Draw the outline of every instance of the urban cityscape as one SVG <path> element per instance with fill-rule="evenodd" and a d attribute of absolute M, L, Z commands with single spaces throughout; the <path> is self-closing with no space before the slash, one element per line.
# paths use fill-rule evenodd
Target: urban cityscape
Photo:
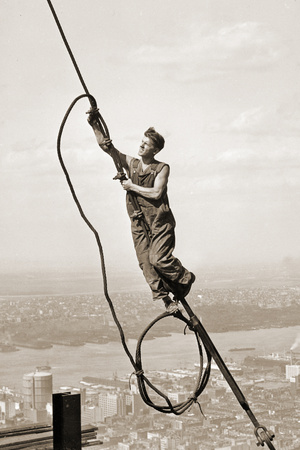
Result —
<path fill-rule="evenodd" d="M 20 360 L 20 367 L 2 367 L 1 376 L 12 370 L 11 384 L 1 381 L 0 404 L 0 448 L 5 448 L 5 439 L 9 439 L 5 431 L 38 424 L 52 424 L 52 393 L 67 392 L 80 395 L 81 409 L 81 426 L 93 426 L 95 437 L 86 444 L 93 448 L 120 450 L 146 449 L 203 450 L 247 450 L 257 448 L 253 425 L 241 407 L 216 364 L 212 361 L 210 378 L 204 391 L 188 410 L 181 415 L 163 414 L 146 405 L 140 395 L 136 378 L 119 359 L 110 371 L 93 370 L 90 356 L 84 356 L 87 349 L 103 349 L 111 345 L 121 348 L 120 335 L 103 294 L 1 296 L 0 304 L 0 347 L 3 357 Z M 296 450 L 300 448 L 300 405 L 299 401 L 300 383 L 300 337 L 299 332 L 300 290 L 291 283 L 279 287 L 261 286 L 194 289 L 189 297 L 190 305 L 198 314 L 208 333 L 239 336 L 245 333 L 277 333 L 278 340 L 273 340 L 272 347 L 266 348 L 255 341 L 247 346 L 241 338 L 230 348 L 225 348 L 223 356 L 228 368 L 248 401 L 259 422 L 275 435 L 274 445 L 277 450 Z M 171 316 L 157 322 L 145 338 L 147 344 L 154 346 L 150 357 L 153 367 L 147 363 L 147 376 L 159 391 L 164 393 L 175 406 L 191 397 L 199 372 L 199 363 L 194 353 L 182 360 L 178 344 L 183 340 L 182 323 Z M 163 308 L 149 300 L 149 292 L 113 292 L 111 296 L 128 342 L 134 343 L 151 320 L 163 312 Z M 65 372 L 64 385 L 60 385 L 59 370 L 49 355 L 72 351 L 81 355 L 81 376 L 70 367 L 70 376 Z M 170 340 L 169 353 L 161 356 L 170 363 L 160 368 L 154 362 L 159 343 Z M 165 400 L 152 390 L 149 394 L 154 404 L 164 405 Z M 104 364 L 109 366 L 114 356 L 99 352 Z M 22 363 L 25 352 L 30 352 L 36 359 Z M 284 330 L 292 331 L 290 338 L 283 342 Z M 184 351 L 189 354 L 190 340 Z M 31 371 L 23 371 L 32 364 Z M 33 361 L 41 361 L 33 367 Z M 204 357 L 204 367 L 208 363 Z"/>

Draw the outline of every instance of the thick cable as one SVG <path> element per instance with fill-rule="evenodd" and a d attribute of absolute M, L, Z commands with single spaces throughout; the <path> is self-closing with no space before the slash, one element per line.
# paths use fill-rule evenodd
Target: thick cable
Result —
<path fill-rule="evenodd" d="M 138 371 L 136 374 L 140 393 L 143 400 L 147 405 L 163 413 L 172 413 L 176 415 L 180 415 L 190 408 L 194 403 L 198 403 L 201 412 L 202 412 L 201 407 L 198 401 L 198 398 L 205 388 L 209 379 L 211 367 L 211 356 L 205 347 L 207 364 L 203 373 L 203 354 L 200 336 L 197 331 L 193 329 L 196 339 L 200 358 L 198 378 L 197 379 L 195 388 L 192 394 L 186 401 L 173 405 L 167 396 L 154 386 L 144 374 L 142 365 L 141 350 L 143 340 L 152 327 L 160 320 L 170 316 L 170 313 L 165 312 L 152 321 L 146 328 L 141 335 L 137 343 L 136 354 L 136 366 L 138 367 Z M 147 390 L 147 386 L 153 390 L 157 394 L 165 400 L 166 405 L 158 405 L 154 404 L 149 395 Z M 190 321 L 179 311 L 173 315 L 187 324 L 187 326 L 190 326 Z"/>
<path fill-rule="evenodd" d="M 46 0 L 49 6 L 62 38 L 71 59 L 77 74 L 84 90 L 90 102 L 93 111 L 96 115 L 101 130 L 104 136 L 108 138 L 110 137 L 108 128 L 106 124 L 97 107 L 96 101 L 93 96 L 91 96 L 86 85 L 72 51 L 70 47 L 64 32 L 57 15 L 52 3 L 51 0 Z"/>
<path fill-rule="evenodd" d="M 204 346 L 207 354 L 208 363 L 201 382 L 201 389 L 199 388 L 190 399 L 186 402 L 183 408 L 181 403 L 174 408 L 169 399 L 155 388 L 144 375 L 140 362 L 140 368 L 138 368 L 126 344 L 124 333 L 120 323 L 117 317 L 111 300 L 108 293 L 106 272 L 102 245 L 97 231 L 89 221 L 85 215 L 77 197 L 61 155 L 60 145 L 62 132 L 66 121 L 72 109 L 79 99 L 87 96 L 91 105 L 91 110 L 89 111 L 97 114 L 97 120 L 101 131 L 104 136 L 109 138 L 109 131 L 107 126 L 97 107 L 95 99 L 90 95 L 70 47 L 68 43 L 53 6 L 50 0 L 47 0 L 49 6 L 76 71 L 86 94 L 78 97 L 73 101 L 66 114 L 60 128 L 57 143 L 58 156 L 72 194 L 74 200 L 82 217 L 86 223 L 93 232 L 95 236 L 100 255 L 105 297 L 108 302 L 115 322 L 118 328 L 123 346 L 134 368 L 139 381 L 139 386 L 143 400 L 151 406 L 164 412 L 174 412 L 174 414 L 181 414 L 186 410 L 186 406 L 190 401 L 198 404 L 201 412 L 201 406 L 197 399 L 196 394 L 200 395 L 207 383 L 209 377 L 211 357 L 216 353 L 209 351 L 209 346 L 205 340 Z M 162 409 L 153 404 L 150 400 L 146 389 L 144 381 L 155 391 L 164 397 L 170 410 Z M 192 321 L 185 320 L 193 330 L 200 344 L 200 356 L 202 355 L 201 342 L 202 330 L 199 332 L 199 327 L 195 321 L 196 316 L 192 317 L 189 306 L 184 299 L 183 305 Z M 257 444 L 263 446 L 266 442 L 268 447 L 275 450 L 271 442 L 274 437 L 270 432 L 264 431 Z M 234 389 L 233 390 L 241 405 L 246 411 L 252 422 L 256 423 L 257 421 L 250 409 L 246 408 L 247 402 L 240 401 Z M 236 384 L 226 366 L 224 364 L 226 377 L 232 389 L 232 380 Z M 256 426 L 256 430 L 263 428 L 266 431 L 265 427 Z M 196 325 L 193 328 L 193 318 Z M 238 387 L 238 391 L 242 394 Z"/>
<path fill-rule="evenodd" d="M 82 98 L 87 97 L 91 104 L 91 108 L 96 116 L 100 129 L 104 136 L 109 138 L 109 131 L 107 126 L 97 107 L 95 99 L 90 94 L 82 76 L 76 61 L 53 6 L 50 0 L 46 0 L 50 8 L 62 38 L 76 71 L 85 93 L 77 97 L 71 104 L 64 117 L 59 130 L 57 141 L 57 151 L 59 160 L 64 173 L 73 198 L 81 216 L 95 236 L 100 257 L 103 282 L 104 295 L 108 303 L 114 320 L 118 329 L 123 347 L 134 369 L 138 379 L 138 383 L 141 395 L 145 403 L 162 412 L 172 412 L 175 414 L 181 414 L 195 402 L 202 391 L 201 377 L 203 366 L 201 362 L 200 367 L 200 373 L 198 380 L 197 387 L 191 397 L 185 402 L 173 406 L 167 396 L 158 390 L 145 376 L 143 372 L 140 354 L 142 340 L 147 332 L 158 320 L 169 315 L 165 313 L 151 323 L 147 328 L 139 340 L 136 353 L 137 363 L 128 348 L 123 330 L 117 316 L 111 299 L 108 292 L 106 270 L 103 250 L 99 235 L 97 231 L 84 213 L 83 209 L 78 199 L 62 157 L 61 150 L 61 139 L 64 127 L 70 113 L 77 102 Z M 150 399 L 147 392 L 146 384 L 159 395 L 164 398 L 169 407 L 164 407 L 156 406 Z M 200 337 L 196 334 L 200 356 L 200 361 L 202 361 L 202 351 Z M 187 321 L 188 319 L 180 319 Z"/>
<path fill-rule="evenodd" d="M 90 94 L 82 76 L 74 56 L 65 35 L 57 15 L 51 1 L 47 0 L 49 6 L 63 40 L 85 93 L 77 97 L 71 104 L 64 117 L 59 130 L 57 141 L 57 151 L 59 160 L 64 173 L 73 198 L 81 216 L 94 235 L 96 240 L 101 262 L 101 267 L 102 273 L 104 294 L 110 308 L 114 320 L 118 329 L 123 347 L 134 369 L 137 376 L 141 395 L 144 401 L 151 406 L 163 412 L 173 412 L 178 415 L 183 412 L 197 399 L 196 394 L 199 388 L 195 391 L 193 395 L 188 401 L 183 404 L 173 406 L 168 398 L 161 392 L 145 377 L 141 368 L 140 349 L 142 340 L 146 333 L 159 319 L 155 320 L 146 331 L 139 340 L 137 355 L 138 363 L 136 363 L 127 346 L 125 336 L 121 325 L 116 314 L 113 304 L 108 292 L 106 270 L 103 250 L 99 235 L 97 231 L 87 217 L 84 212 L 78 199 L 62 157 L 61 150 L 61 139 L 64 127 L 70 113 L 77 102 L 82 98 L 87 97 L 91 105 L 91 109 L 96 116 L 100 129 L 104 136 L 109 138 L 109 131 L 107 126 L 97 107 L 95 99 Z M 146 390 L 145 383 L 166 400 L 168 408 L 156 406 L 151 401 Z M 198 342 L 200 355 L 202 356 L 201 342 Z M 200 373 L 202 373 L 202 365 L 200 365 Z M 169 315 L 165 313 L 162 317 Z M 144 233 L 147 234 L 147 229 Z"/>
<path fill-rule="evenodd" d="M 83 94 L 74 99 L 74 100 L 69 107 L 64 117 L 60 127 L 57 139 L 57 152 L 60 164 L 64 173 L 73 198 L 81 216 L 87 225 L 93 233 L 95 237 L 99 251 L 100 256 L 102 273 L 104 294 L 107 301 L 109 305 L 113 318 L 118 328 L 122 344 L 126 353 L 129 358 L 132 365 L 136 368 L 134 359 L 129 350 L 127 346 L 123 330 L 121 325 L 118 319 L 111 299 L 108 292 L 107 280 L 104 255 L 103 249 L 98 232 L 94 227 L 85 214 L 81 205 L 77 197 L 75 190 L 73 186 L 68 172 L 65 165 L 61 152 L 61 139 L 64 127 L 70 113 L 73 108 L 77 102 L 81 99 L 85 97 L 89 97 L 89 94 Z"/>
<path fill-rule="evenodd" d="M 90 94 L 81 94 L 73 100 L 66 113 L 61 123 L 58 134 L 57 141 L 57 153 L 60 164 L 64 173 L 74 201 L 82 218 L 93 233 L 96 240 L 100 258 L 103 283 L 103 288 L 105 297 L 109 305 L 114 321 L 118 328 L 122 344 L 129 359 L 137 374 L 141 373 L 142 367 L 140 350 L 142 341 L 148 331 L 159 320 L 169 315 L 168 313 L 163 313 L 148 326 L 138 341 L 136 356 L 137 361 L 135 361 L 127 345 L 123 329 L 116 314 L 113 303 L 109 295 L 107 283 L 107 279 L 104 254 L 98 231 L 94 227 L 85 214 L 79 200 L 78 199 L 69 174 L 63 159 L 61 151 L 61 141 L 64 128 L 67 120 L 73 108 L 80 99 L 87 97 L 92 97 L 89 101 L 96 101 Z M 144 381 L 155 390 L 156 389 L 143 374 L 143 381 Z M 181 314 L 178 318 L 184 321 L 188 325 L 190 322 Z M 200 355 L 202 355 L 201 343 L 199 338 L 197 336 Z M 141 390 L 145 393 L 145 388 Z M 145 398 L 147 401 L 147 395 L 145 394 Z M 143 388 L 143 383 L 141 385 Z"/>
<path fill-rule="evenodd" d="M 156 388 L 145 375 L 142 368 L 141 353 L 141 347 L 142 341 L 147 333 L 157 321 L 171 314 L 165 312 L 153 321 L 150 324 L 143 332 L 138 341 L 135 360 L 130 351 L 127 345 L 123 329 L 116 314 L 113 303 L 109 295 L 107 281 L 104 253 L 99 234 L 85 214 L 77 196 L 61 153 L 61 141 L 64 127 L 69 116 L 76 103 L 82 98 L 89 97 L 90 101 L 94 102 L 96 100 L 89 94 L 82 94 L 74 99 L 67 111 L 61 123 L 57 139 L 57 153 L 60 164 L 64 173 L 74 201 L 82 218 L 93 233 L 95 237 L 100 256 L 104 295 L 108 303 L 115 323 L 118 329 L 123 347 L 135 371 L 137 378 L 141 397 L 146 404 L 159 411 L 165 413 L 173 413 L 177 415 L 181 414 L 197 402 L 198 397 L 205 387 L 209 377 L 211 355 L 207 353 L 208 363 L 203 375 L 203 357 L 200 336 L 195 332 L 199 350 L 200 358 L 200 367 L 199 374 L 195 389 L 192 395 L 184 402 L 174 405 L 170 401 L 167 396 Z M 166 402 L 168 406 L 155 405 L 149 397 L 146 385 L 163 398 Z M 188 324 L 186 325 L 191 325 L 189 321 L 179 312 L 173 315 Z"/>
<path fill-rule="evenodd" d="M 62 38 L 73 64 L 81 83 L 84 90 L 87 95 L 90 95 L 87 87 L 84 81 L 76 61 L 71 49 L 69 45 L 63 30 L 59 20 L 52 4 L 50 0 L 46 0 L 50 8 Z"/>

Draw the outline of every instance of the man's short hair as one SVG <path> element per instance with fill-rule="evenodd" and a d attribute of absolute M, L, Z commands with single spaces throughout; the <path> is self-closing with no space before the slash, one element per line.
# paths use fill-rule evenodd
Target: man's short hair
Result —
<path fill-rule="evenodd" d="M 165 140 L 164 139 L 162 135 L 161 135 L 157 132 L 156 131 L 154 127 L 151 127 L 147 129 L 144 134 L 145 136 L 151 139 L 156 148 L 160 149 L 161 151 L 164 147 Z"/>

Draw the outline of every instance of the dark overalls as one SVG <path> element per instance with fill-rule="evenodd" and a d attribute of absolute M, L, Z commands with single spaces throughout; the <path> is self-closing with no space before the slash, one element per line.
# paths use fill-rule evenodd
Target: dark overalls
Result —
<path fill-rule="evenodd" d="M 137 257 L 145 278 L 152 291 L 153 300 L 164 299 L 175 286 L 187 284 L 190 276 L 190 272 L 182 266 L 181 262 L 172 255 L 175 245 L 175 220 L 170 208 L 166 190 L 159 200 L 148 199 L 138 195 L 136 197 L 150 230 L 150 243 L 149 245 L 139 220 L 134 217 L 134 208 L 129 198 L 128 193 L 126 201 L 128 213 L 131 219 L 131 227 L 132 235 Z M 153 187 L 156 176 L 166 164 L 161 162 L 154 162 L 143 171 L 141 160 L 133 158 L 131 161 L 128 174 L 134 184 L 145 187 Z"/>

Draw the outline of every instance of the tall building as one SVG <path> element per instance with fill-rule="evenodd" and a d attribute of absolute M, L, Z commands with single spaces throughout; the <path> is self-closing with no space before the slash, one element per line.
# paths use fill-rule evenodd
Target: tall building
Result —
<path fill-rule="evenodd" d="M 24 412 L 24 416 L 35 423 L 42 422 L 48 422 L 52 419 L 49 416 L 49 412 L 52 402 L 52 374 L 48 372 L 37 372 L 26 374 L 23 377 Z"/>
<path fill-rule="evenodd" d="M 132 392 L 129 392 L 124 394 L 125 396 L 124 400 L 125 406 L 125 415 L 131 414 L 136 416 L 140 414 L 141 412 L 145 407 L 145 405 L 140 395 Z"/>
<path fill-rule="evenodd" d="M 298 377 L 300 374 L 300 365 L 286 365 L 286 379 L 288 380 L 292 377 Z"/>
<path fill-rule="evenodd" d="M 6 423 L 8 419 L 10 419 L 14 417 L 16 413 L 15 403 L 13 399 L 8 397 L 4 394 L 0 399 L 0 421 L 1 425 Z"/>

